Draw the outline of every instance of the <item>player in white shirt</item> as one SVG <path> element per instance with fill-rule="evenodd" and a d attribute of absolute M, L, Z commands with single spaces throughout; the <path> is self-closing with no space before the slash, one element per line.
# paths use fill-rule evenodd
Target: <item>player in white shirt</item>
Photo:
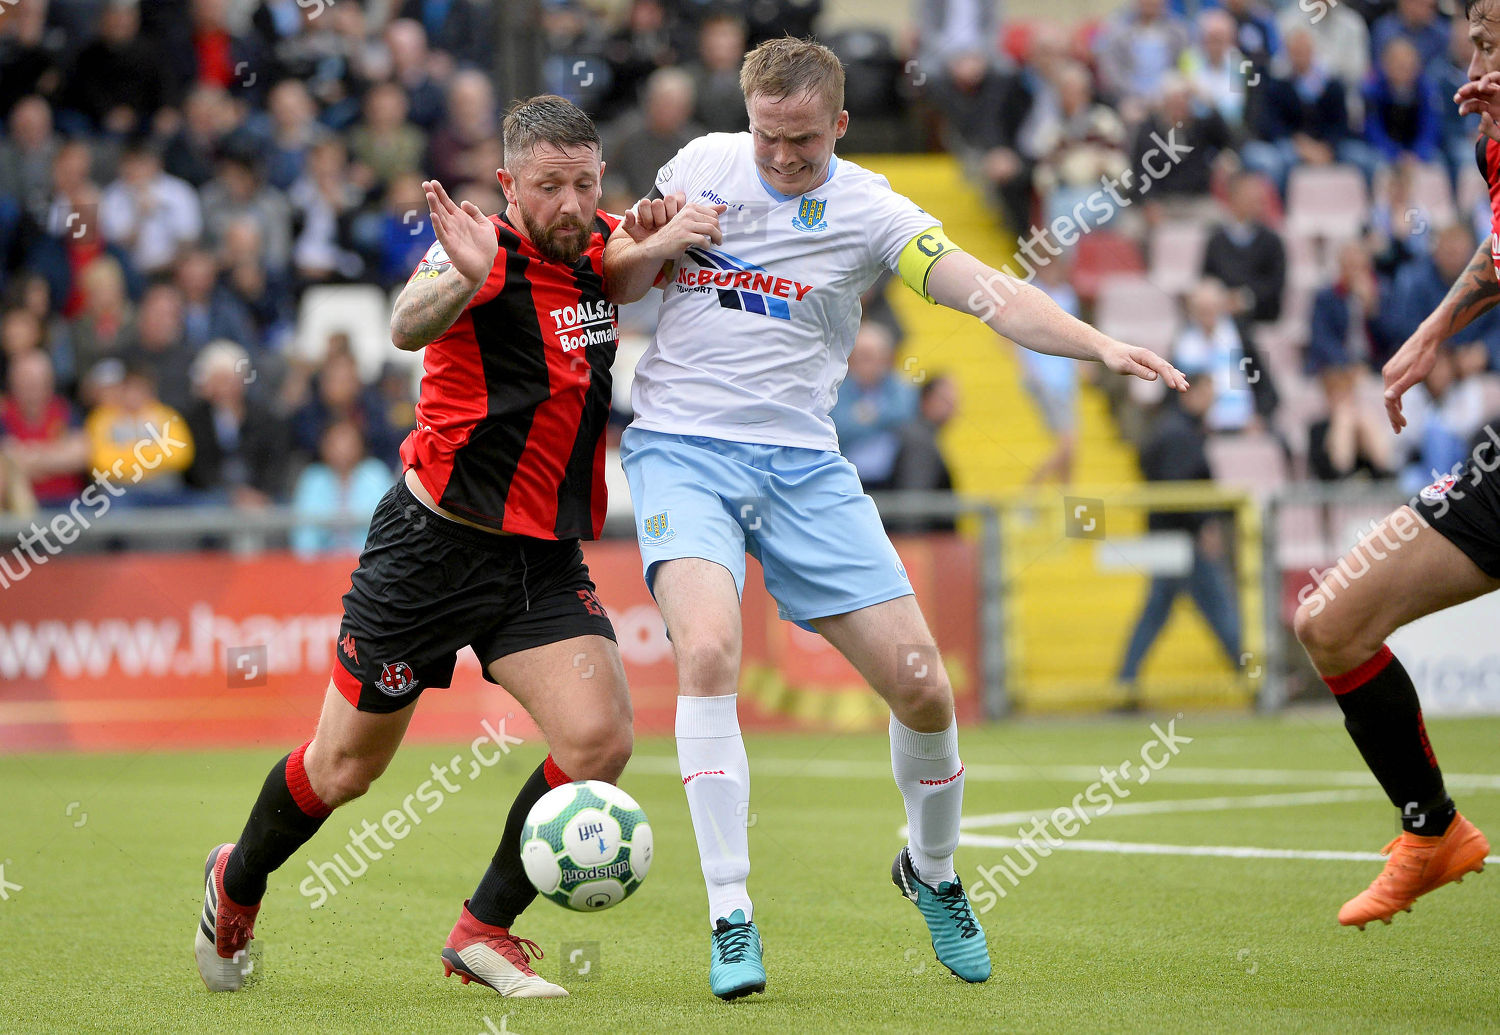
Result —
<path fill-rule="evenodd" d="M 665 291 L 657 331 L 634 376 L 634 422 L 622 437 L 621 454 L 632 492 L 646 577 L 667 625 L 679 676 L 676 743 L 709 897 L 711 991 L 726 1000 L 763 990 L 766 978 L 748 890 L 749 768 L 736 714 L 745 554 L 757 557 L 782 617 L 819 632 L 847 657 L 889 705 L 892 766 L 909 821 L 909 841 L 893 863 L 893 881 L 922 911 L 938 960 L 965 981 L 985 981 L 992 970 L 985 940 L 953 867 L 964 788 L 950 685 L 902 565 L 850 463 L 839 454 L 830 416 L 860 318 L 859 295 L 887 268 L 931 301 L 980 316 L 992 329 L 1039 352 L 1104 362 L 1111 370 L 1186 388 L 1182 374 L 1150 350 L 1124 345 L 1064 313 L 1039 290 L 1004 276 L 956 247 L 929 214 L 891 190 L 885 179 L 832 154 L 848 123 L 839 60 L 823 45 L 786 38 L 766 42 L 747 55 L 741 74 L 751 132 L 707 135 L 690 142 L 659 173 L 656 190 L 630 212 L 605 249 L 605 293 L 616 304 L 640 299 L 655 283 Z"/>

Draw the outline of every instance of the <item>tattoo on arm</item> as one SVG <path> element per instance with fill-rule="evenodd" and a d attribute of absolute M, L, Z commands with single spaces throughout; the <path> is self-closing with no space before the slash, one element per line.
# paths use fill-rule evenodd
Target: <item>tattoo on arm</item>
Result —
<path fill-rule="evenodd" d="M 471 284 L 452 267 L 435 276 L 420 274 L 405 287 L 398 298 L 391 320 L 392 341 L 400 348 L 413 352 L 430 343 L 450 327 L 477 292 L 481 284 Z"/>
<path fill-rule="evenodd" d="M 1442 331 L 1444 339 L 1461 330 L 1479 316 L 1500 302 L 1500 282 L 1497 282 L 1493 259 L 1487 246 L 1482 245 L 1448 293 L 1442 305 L 1448 309 L 1448 320 Z"/>

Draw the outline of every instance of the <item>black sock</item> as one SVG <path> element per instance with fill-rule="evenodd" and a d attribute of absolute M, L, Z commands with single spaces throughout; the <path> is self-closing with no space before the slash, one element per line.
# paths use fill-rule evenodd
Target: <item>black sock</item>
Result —
<path fill-rule="evenodd" d="M 1403 830 L 1425 836 L 1439 836 L 1445 831 L 1457 812 L 1443 785 L 1442 776 L 1425 729 L 1417 693 L 1408 673 L 1386 646 L 1379 653 L 1351 671 L 1338 676 L 1324 677 L 1344 714 L 1346 729 L 1392 803 L 1400 810 Z"/>
<path fill-rule="evenodd" d="M 526 875 L 520 857 L 522 832 L 528 814 L 535 803 L 553 787 L 570 782 L 549 756 L 529 777 L 515 799 L 508 815 L 502 838 L 489 866 L 468 903 L 468 910 L 478 921 L 495 926 L 509 928 L 520 914 L 536 898 L 537 892 Z"/>
<path fill-rule="evenodd" d="M 247 907 L 259 903 L 266 889 L 267 877 L 315 834 L 331 811 L 312 790 L 303 765 L 305 744 L 273 766 L 251 811 L 250 817 L 226 864 L 224 875 L 224 890 L 233 902 Z"/>

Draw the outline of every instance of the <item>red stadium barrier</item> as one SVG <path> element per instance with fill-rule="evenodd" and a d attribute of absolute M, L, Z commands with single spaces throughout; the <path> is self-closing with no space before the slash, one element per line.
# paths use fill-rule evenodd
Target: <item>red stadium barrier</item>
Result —
<path fill-rule="evenodd" d="M 247 558 L 218 554 L 126 554 L 54 559 L 0 594 L 0 751 L 71 748 L 93 750 L 291 744 L 309 736 L 330 676 L 342 594 L 348 588 L 352 557 L 309 562 L 276 552 Z M 740 712 L 745 729 L 871 728 L 885 724 L 883 707 L 856 672 L 822 638 L 780 621 L 753 562 L 745 598 L 745 663 Z M 638 551 L 632 542 L 588 544 L 585 551 L 603 602 L 614 620 L 634 700 L 638 733 L 671 733 L 677 686 L 662 622 L 640 576 Z M 897 539 L 898 548 L 942 649 L 959 699 L 960 721 L 979 718 L 976 548 L 953 535 Z M 428 740 L 468 740 L 481 733 L 480 722 L 510 715 L 506 732 L 527 737 L 536 730 L 509 694 L 482 679 L 476 658 L 465 649 L 451 688 L 424 693 L 408 736 Z"/>

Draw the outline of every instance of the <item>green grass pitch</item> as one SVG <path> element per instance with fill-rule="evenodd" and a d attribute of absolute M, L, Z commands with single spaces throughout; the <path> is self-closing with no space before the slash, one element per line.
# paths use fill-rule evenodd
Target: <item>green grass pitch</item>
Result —
<path fill-rule="evenodd" d="M 1194 739 L 1143 785 L 1121 778 L 1130 796 L 1076 834 L 1072 841 L 1255 848 L 1248 857 L 1056 849 L 983 914 L 995 968 L 987 985 L 962 985 L 933 961 L 919 914 L 888 882 L 902 817 L 883 735 L 749 736 L 753 778 L 751 887 L 766 945 L 768 992 L 726 1005 L 707 993 L 707 916 L 691 829 L 669 738 L 643 738 L 622 784 L 641 802 L 655 829 L 655 867 L 637 895 L 604 914 L 573 914 L 540 899 L 515 927 L 548 951 L 538 970 L 572 990 L 568 1000 L 516 1002 L 442 976 L 439 949 L 493 849 L 513 791 L 542 754 L 530 743 L 483 770 L 319 909 L 297 889 L 312 861 L 328 860 L 363 818 L 377 823 L 459 748 L 409 744 L 369 795 L 345 808 L 272 881 L 257 928 L 259 968 L 241 994 L 209 994 L 198 980 L 189 949 L 201 900 L 201 862 L 212 844 L 235 838 L 268 766 L 283 749 L 183 754 L 23 755 L 0 758 L 0 1032 L 820 1032 L 1497 1030 L 1500 1016 L 1500 871 L 1436 891 L 1388 927 L 1340 929 L 1335 912 L 1380 869 L 1373 861 L 1266 857 L 1264 850 L 1377 852 L 1394 833 L 1395 819 L 1330 710 L 1266 719 L 1186 715 L 1175 730 Z M 963 731 L 968 833 L 990 842 L 960 847 L 957 867 L 973 893 L 980 869 L 1020 855 L 992 839 L 1016 836 L 1022 812 L 1049 813 L 1086 789 L 1096 768 L 1138 758 L 1152 718 L 1026 722 Z M 1500 835 L 1500 720 L 1432 721 L 1431 734 L 1461 809 L 1492 836 Z"/>

